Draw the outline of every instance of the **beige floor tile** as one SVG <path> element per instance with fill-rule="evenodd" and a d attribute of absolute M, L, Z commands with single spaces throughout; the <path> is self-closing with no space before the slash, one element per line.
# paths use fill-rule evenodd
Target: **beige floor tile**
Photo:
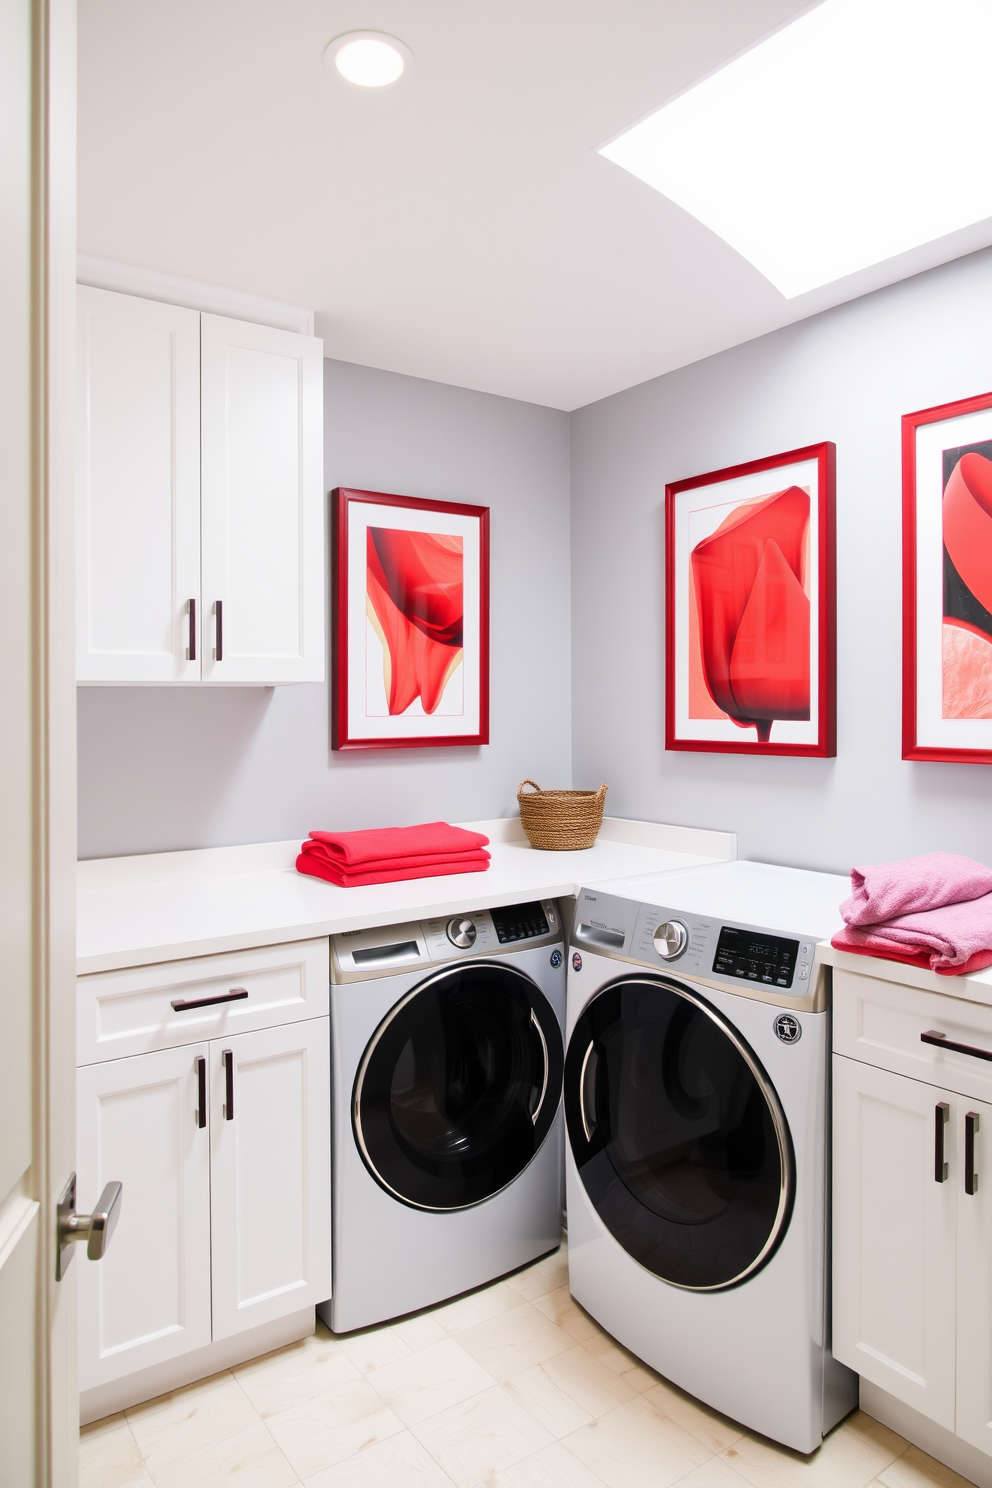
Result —
<path fill-rule="evenodd" d="M 356 1455 L 305 1480 L 304 1488 L 452 1488 L 451 1480 L 409 1430 L 403 1432 L 365 1448 Z"/>
<path fill-rule="evenodd" d="M 551 1292 L 568 1283 L 567 1249 L 563 1244 L 558 1250 L 529 1267 L 506 1278 L 506 1284 L 527 1300 L 531 1301 Z"/>
<path fill-rule="evenodd" d="M 905 1440 L 859 1411 L 850 1416 L 827 1437 L 821 1447 L 811 1455 L 804 1456 L 767 1440 L 747 1433 L 720 1455 L 755 1488 L 782 1488 L 802 1482 L 816 1488 L 862 1488 L 880 1475 L 906 1448 Z"/>
<path fill-rule="evenodd" d="M 640 1396 L 566 1437 L 563 1444 L 610 1488 L 666 1488 L 709 1460 L 712 1455 L 707 1448 L 646 1399 Z"/>
<path fill-rule="evenodd" d="M 333 1339 L 314 1336 L 233 1368 L 233 1375 L 256 1411 L 265 1419 L 315 1396 L 324 1394 L 335 1386 L 360 1377 L 359 1368 Z"/>
<path fill-rule="evenodd" d="M 151 1480 L 146 1471 L 143 1459 L 129 1425 L 123 1414 L 118 1414 L 81 1429 L 80 1435 L 79 1488 L 151 1488 Z"/>
<path fill-rule="evenodd" d="M 448 1335 L 445 1329 L 440 1325 L 432 1314 L 420 1314 L 402 1320 L 391 1325 L 392 1331 L 414 1352 L 421 1350 L 445 1339 Z"/>
<path fill-rule="evenodd" d="M 575 1341 L 580 1342 L 599 1336 L 602 1331 L 597 1323 L 574 1301 L 566 1285 L 534 1300 L 533 1305 L 558 1326 L 570 1335 Z"/>
<path fill-rule="evenodd" d="M 594 1419 L 590 1413 L 555 1383 L 540 1365 L 504 1380 L 501 1387 L 557 1439 Z"/>
<path fill-rule="evenodd" d="M 645 1397 L 675 1421 L 714 1453 L 723 1452 L 744 1434 L 743 1427 L 718 1413 L 667 1381 L 663 1380 L 645 1393 Z"/>
<path fill-rule="evenodd" d="M 932 1458 L 915 1446 L 911 1447 L 877 1475 L 879 1481 L 886 1488 L 970 1488 L 970 1483 L 951 1469 Z"/>
<path fill-rule="evenodd" d="M 542 1366 L 552 1381 L 574 1399 L 595 1418 L 634 1398 L 637 1393 L 617 1375 L 597 1361 L 579 1344 L 568 1351 L 548 1359 Z"/>
<path fill-rule="evenodd" d="M 340 1350 L 357 1368 L 362 1374 L 368 1374 L 377 1368 L 409 1356 L 413 1350 L 392 1327 L 382 1326 L 350 1335 L 342 1336 L 337 1344 Z"/>
<path fill-rule="evenodd" d="M 659 1382 L 660 1376 L 604 1332 L 598 1331 L 596 1335 L 585 1340 L 582 1346 L 600 1363 L 619 1376 L 636 1392 L 644 1393 Z"/>
<path fill-rule="evenodd" d="M 210 1379 L 127 1410 L 127 1419 L 155 1488 L 215 1488 L 219 1481 L 233 1488 L 289 1488 L 299 1476 L 269 1434 L 237 1382 L 226 1372 Z"/>
<path fill-rule="evenodd" d="M 560 1443 L 557 1442 L 499 1473 L 484 1480 L 487 1488 L 603 1488 L 602 1479 L 592 1473 Z"/>
<path fill-rule="evenodd" d="M 746 1488 L 746 1480 L 734 1471 L 724 1458 L 718 1456 L 712 1458 L 678 1481 L 677 1488 Z"/>
<path fill-rule="evenodd" d="M 522 1303 L 511 1311 L 502 1313 L 458 1332 L 456 1341 L 496 1379 L 506 1379 L 573 1347 L 574 1340 L 529 1303 Z"/>
<path fill-rule="evenodd" d="M 500 1282 L 466 1295 L 435 1309 L 432 1315 L 448 1333 L 454 1334 L 497 1315 L 519 1307 L 521 1303 L 520 1294 L 512 1289 L 506 1282 Z"/>
<path fill-rule="evenodd" d="M 406 1425 L 411 1425 L 461 1402 L 491 1387 L 494 1379 L 453 1339 L 445 1337 L 442 1341 L 374 1371 L 367 1376 L 369 1382 Z"/>
<path fill-rule="evenodd" d="M 414 1433 L 458 1488 L 469 1488 L 552 1443 L 552 1436 L 503 1389 L 497 1386 L 421 1422 L 413 1428 Z"/>
<path fill-rule="evenodd" d="M 356 1455 L 361 1450 L 402 1431 L 402 1423 L 367 1381 L 361 1376 L 338 1384 L 266 1419 L 265 1425 L 300 1478 L 304 1478 Z"/>

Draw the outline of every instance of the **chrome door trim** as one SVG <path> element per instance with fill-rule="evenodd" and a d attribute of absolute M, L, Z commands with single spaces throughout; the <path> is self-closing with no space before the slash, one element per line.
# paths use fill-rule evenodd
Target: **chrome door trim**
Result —
<path fill-rule="evenodd" d="M 590 1040 L 582 1061 L 579 1076 L 579 1085 L 578 1096 L 580 1116 L 584 1132 L 587 1142 L 592 1143 L 592 1130 L 587 1117 L 585 1103 L 585 1077 L 590 1057 L 594 1051 L 595 1040 Z"/>
<path fill-rule="evenodd" d="M 413 987 L 392 1007 L 374 1031 L 364 1052 L 357 1071 L 352 1096 L 352 1128 L 362 1157 L 370 1173 L 381 1186 L 401 1203 L 413 1208 L 432 1213 L 451 1213 L 475 1207 L 496 1197 L 514 1183 L 543 1149 L 544 1141 L 522 1170 L 501 1188 L 484 1197 L 463 1205 L 437 1206 L 418 1203 L 398 1191 L 382 1176 L 369 1153 L 362 1128 L 360 1108 L 364 1082 L 370 1062 L 384 1035 L 397 1016 L 418 996 L 431 986 L 456 972 L 477 967 L 491 970 L 494 966 L 518 978 L 545 999 L 557 1019 L 550 1001 L 536 981 L 518 968 L 488 957 L 452 963 L 440 968 Z M 538 1029 L 545 1058 L 545 1071 L 541 1097 L 532 1119 L 535 1126 L 545 1097 L 549 1075 L 549 1065 L 546 1040 L 531 1004 L 531 1017 Z M 545 1139 L 545 1143 L 553 1127 L 553 1120 Z"/>
<path fill-rule="evenodd" d="M 778 1145 L 780 1168 L 780 1191 L 775 1217 L 766 1241 L 758 1255 L 737 1275 L 715 1286 L 693 1287 L 656 1276 L 666 1284 L 693 1292 L 713 1292 L 726 1290 L 741 1283 L 760 1269 L 778 1242 L 790 1212 L 794 1177 L 794 1161 L 787 1120 L 773 1084 L 744 1038 L 724 1015 L 688 987 L 667 976 L 637 974 L 620 977 L 599 989 L 581 1009 L 580 1018 L 600 997 L 616 988 L 639 984 L 653 988 L 662 987 L 676 994 L 705 1014 L 733 1044 L 749 1068 L 770 1111 Z M 592 1040 L 583 1060 L 583 1074 L 594 1043 Z M 584 1117 L 580 1084 L 579 1105 Z"/>
<path fill-rule="evenodd" d="M 542 1054 L 544 1069 L 540 1095 L 534 1111 L 531 1117 L 532 1123 L 536 1128 L 545 1097 L 549 1079 L 549 1058 L 546 1038 L 535 1011 L 532 1005 L 531 1010 L 531 1021 L 539 1039 Z"/>

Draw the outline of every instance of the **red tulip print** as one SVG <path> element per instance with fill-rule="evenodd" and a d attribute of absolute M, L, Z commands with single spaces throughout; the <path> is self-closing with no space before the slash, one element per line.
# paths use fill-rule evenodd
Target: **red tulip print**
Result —
<path fill-rule="evenodd" d="M 740 728 L 755 727 L 759 741 L 767 744 L 774 720 L 808 720 L 810 716 L 810 601 L 805 586 L 810 505 L 809 493 L 795 485 L 757 501 L 743 503 L 709 536 L 692 548 L 691 561 L 703 680 L 714 703 Z"/>
<path fill-rule="evenodd" d="M 367 528 L 367 605 L 369 617 L 384 646 L 384 677 L 389 715 L 403 714 L 419 696 L 426 715 L 436 711 L 449 678 L 462 657 L 463 627 L 463 538 L 456 536 L 372 527 Z"/>
<path fill-rule="evenodd" d="M 942 650 L 942 717 L 947 718 L 992 718 L 992 461 L 976 451 L 968 451 L 955 462 L 943 491 L 942 512 L 944 556 L 944 592 Z"/>

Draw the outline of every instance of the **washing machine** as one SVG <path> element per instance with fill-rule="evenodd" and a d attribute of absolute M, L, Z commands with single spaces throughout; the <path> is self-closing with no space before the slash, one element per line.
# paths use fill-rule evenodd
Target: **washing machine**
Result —
<path fill-rule="evenodd" d="M 566 1166 L 570 1286 L 575 1299 L 621 1343 L 672 1382 L 740 1424 L 806 1454 L 816 1449 L 827 1431 L 857 1405 L 857 1377 L 831 1356 L 829 1298 L 829 969 L 821 965 L 816 946 L 841 923 L 837 907 L 850 890 L 846 878 L 743 860 L 583 887 L 570 936 L 564 1102 L 568 1134 Z"/>
<path fill-rule="evenodd" d="M 543 900 L 331 937 L 332 1145 L 332 1297 L 317 1309 L 335 1332 L 347 1332 L 440 1303 L 528 1263 L 560 1245 L 563 1198 L 564 1121 L 561 1110 L 566 984 L 561 916 L 556 902 Z"/>

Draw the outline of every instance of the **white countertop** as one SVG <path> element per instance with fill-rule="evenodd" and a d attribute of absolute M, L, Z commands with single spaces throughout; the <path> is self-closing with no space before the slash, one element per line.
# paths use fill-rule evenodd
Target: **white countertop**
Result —
<path fill-rule="evenodd" d="M 818 946 L 818 953 L 825 964 L 864 976 L 869 976 L 941 994 L 992 1006 L 992 967 L 969 975 L 944 976 L 926 969 L 887 959 L 856 954 L 836 949 L 827 940 Z"/>
<path fill-rule="evenodd" d="M 77 931 L 77 971 L 82 974 L 274 944 L 533 899 L 575 895 L 584 883 L 735 859 L 735 834 L 606 818 L 594 848 L 572 853 L 531 849 L 516 818 L 462 824 L 490 836 L 492 861 L 485 873 L 428 878 L 357 888 L 341 888 L 295 872 L 299 841 L 83 861 L 78 864 Z"/>

